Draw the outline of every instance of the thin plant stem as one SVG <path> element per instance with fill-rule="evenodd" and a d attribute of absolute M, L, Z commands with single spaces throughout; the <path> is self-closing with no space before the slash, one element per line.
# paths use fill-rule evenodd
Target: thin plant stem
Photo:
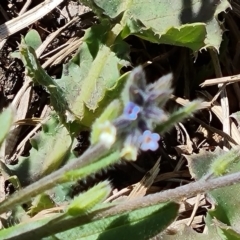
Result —
<path fill-rule="evenodd" d="M 12 209 L 15 206 L 23 203 L 43 192 L 52 188 L 56 186 L 57 184 L 62 182 L 62 178 L 64 174 L 71 170 L 78 169 L 76 168 L 81 168 L 92 163 L 98 159 L 102 156 L 107 153 L 108 149 L 102 144 L 100 143 L 92 146 L 82 154 L 79 158 L 73 159 L 67 164 L 63 167 L 56 171 L 44 177 L 36 182 L 21 190 L 15 193 L 7 199 L 0 203 L 0 214 Z"/>
<path fill-rule="evenodd" d="M 77 217 L 66 217 L 66 214 L 58 215 L 54 217 L 51 217 L 42 223 L 38 225 L 32 225 L 34 226 L 31 231 L 23 233 L 15 239 L 28 239 L 32 237 L 39 239 L 54 234 L 79 226 L 95 221 L 103 219 L 114 215 L 126 213 L 131 211 L 145 207 L 152 206 L 163 202 L 172 201 L 178 202 L 185 198 L 187 198 L 219 188 L 229 186 L 240 182 L 240 172 L 215 178 L 207 179 L 201 179 L 197 181 L 183 186 L 157 193 L 135 199 L 126 201 L 112 207 L 106 205 L 106 208 L 98 209 L 91 212 L 86 215 L 81 215 Z"/>
<path fill-rule="evenodd" d="M 118 214 L 130 211 L 148 206 L 155 205 L 162 202 L 171 201 L 180 201 L 185 198 L 196 196 L 198 194 L 205 193 L 212 190 L 240 183 L 240 172 L 230 174 L 223 176 L 215 178 L 205 179 L 201 179 L 195 182 L 173 189 L 168 190 L 158 193 L 152 194 L 147 196 L 121 203 L 107 210 L 95 215 L 94 219 L 99 219 L 104 217 Z"/>

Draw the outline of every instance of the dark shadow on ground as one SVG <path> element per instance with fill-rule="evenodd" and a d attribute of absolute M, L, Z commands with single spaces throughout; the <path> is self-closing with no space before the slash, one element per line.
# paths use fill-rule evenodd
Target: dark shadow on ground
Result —
<path fill-rule="evenodd" d="M 210 21 L 213 17 L 216 9 L 218 5 L 219 5 L 221 1 L 219 0 L 201 0 L 201 5 L 198 12 L 194 12 L 193 8 L 194 6 L 193 0 L 182 0 L 182 11 L 179 17 L 181 23 L 184 24 L 198 22 L 206 22 Z"/>

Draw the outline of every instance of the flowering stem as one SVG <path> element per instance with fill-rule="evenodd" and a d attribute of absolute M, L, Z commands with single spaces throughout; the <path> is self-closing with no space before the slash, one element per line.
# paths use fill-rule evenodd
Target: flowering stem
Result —
<path fill-rule="evenodd" d="M 230 174 L 223 176 L 215 178 L 206 179 L 204 178 L 192 183 L 172 189 L 150 195 L 136 199 L 130 200 L 126 202 L 123 202 L 116 206 L 95 215 L 93 219 L 100 219 L 105 217 L 123 213 L 124 212 L 128 212 L 137 209 L 158 204 L 159 203 L 169 201 L 181 201 L 182 199 L 192 197 L 198 194 L 205 193 L 212 190 L 219 188 L 226 187 L 240 182 L 240 172 Z"/>
<path fill-rule="evenodd" d="M 174 189 L 168 190 L 158 193 L 153 194 L 136 199 L 126 201 L 105 210 L 100 208 L 87 214 L 87 217 L 83 217 L 83 215 L 76 217 L 67 217 L 66 219 L 66 214 L 58 215 L 51 218 L 46 218 L 46 221 L 38 225 L 36 224 L 31 227 L 32 231 L 25 233 L 25 236 L 21 235 L 19 239 L 27 239 L 34 234 L 39 237 L 45 237 L 49 236 L 49 227 L 51 230 L 51 234 L 57 233 L 63 231 L 79 226 L 115 215 L 128 212 L 145 207 L 152 206 L 158 204 L 162 202 L 171 201 L 179 201 L 184 198 L 191 197 L 200 193 L 204 193 L 213 190 L 217 188 L 224 187 L 240 182 L 240 172 L 231 174 L 216 178 L 212 179 L 201 179 L 197 181 Z"/>
<path fill-rule="evenodd" d="M 73 159 L 68 163 L 64 166 L 58 170 L 44 177 L 38 181 L 15 193 L 7 199 L 0 203 L 0 214 L 12 209 L 15 206 L 23 203 L 27 201 L 41 193 L 54 187 L 58 184 L 62 182 L 64 174 L 71 170 L 81 168 L 92 163 L 98 159 L 103 156 L 109 151 L 103 144 L 100 143 L 89 147 L 79 158 Z"/>

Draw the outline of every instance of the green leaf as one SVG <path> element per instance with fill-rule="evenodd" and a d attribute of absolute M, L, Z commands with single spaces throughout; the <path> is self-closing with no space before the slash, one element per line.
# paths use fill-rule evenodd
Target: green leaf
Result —
<path fill-rule="evenodd" d="M 168 119 L 160 125 L 156 127 L 156 130 L 162 134 L 170 130 L 173 126 L 175 124 L 182 121 L 188 117 L 194 112 L 198 110 L 200 106 L 200 101 L 193 101 L 191 102 L 190 102 L 185 106 L 177 110 L 170 114 Z"/>
<path fill-rule="evenodd" d="M 211 232 L 216 232 L 221 239 L 227 239 L 236 240 L 240 239 L 240 234 L 233 230 L 233 228 L 219 221 L 213 216 L 211 216 L 211 211 L 207 213 L 206 220 L 206 224 L 208 228 L 208 232 L 213 233 Z"/>
<path fill-rule="evenodd" d="M 63 164 L 63 160 L 69 152 L 71 147 L 72 141 L 70 134 L 66 127 L 61 124 L 56 116 L 52 115 L 52 117 L 43 125 L 42 130 L 38 133 L 30 140 L 32 148 L 28 157 L 20 157 L 17 165 L 8 165 L 8 167 L 11 171 L 13 175 L 17 175 L 22 185 L 24 186 L 35 181 L 43 176 L 48 174 L 59 168 Z"/>
<path fill-rule="evenodd" d="M 198 154 L 195 154 L 190 156 L 186 156 L 191 174 L 195 179 L 199 179 L 205 177 L 209 177 L 217 173 L 217 175 L 225 173 L 232 173 L 240 171 L 240 150 L 239 146 L 227 152 L 217 148 L 214 152 L 210 152 L 202 151 Z M 212 217 L 214 217 L 219 221 L 229 226 L 235 231 L 239 233 L 240 231 L 240 201 L 238 196 L 240 195 L 240 184 L 237 184 L 217 189 L 209 192 L 208 195 L 215 205 L 215 209 L 208 212 Z M 216 172 L 216 163 L 220 164 Z M 225 165 L 224 158 L 226 163 Z"/>
<path fill-rule="evenodd" d="M 58 184 L 53 188 L 49 190 L 48 191 L 49 196 L 51 196 L 51 198 L 55 203 L 56 205 L 60 205 L 64 203 L 69 202 L 71 200 L 72 200 L 73 185 L 76 182 L 65 182 L 67 183 Z"/>
<path fill-rule="evenodd" d="M 36 214 L 41 211 L 45 209 L 51 208 L 56 206 L 55 205 L 51 198 L 45 193 L 43 193 L 39 195 L 32 201 L 32 206 L 30 208 L 28 212 L 28 214 L 32 215 Z"/>
<path fill-rule="evenodd" d="M 70 108 L 76 117 L 80 119 L 82 124 L 89 127 L 91 124 L 109 103 L 112 100 L 118 97 L 124 85 L 126 78 L 125 76 L 121 76 L 119 70 L 128 63 L 127 57 L 123 55 L 127 53 L 128 45 L 119 38 L 118 36 L 120 29 L 118 24 L 113 28 L 108 22 L 104 22 L 100 25 L 96 25 L 87 30 L 84 37 L 84 40 L 77 54 L 64 68 L 62 76 L 58 81 L 65 93 L 66 98 Z"/>
<path fill-rule="evenodd" d="M 110 194 L 111 190 L 110 183 L 107 181 L 99 183 L 86 192 L 81 194 L 80 195 L 80 196 L 74 198 L 74 199 L 70 204 L 67 209 L 67 213 L 72 216 L 75 216 L 88 213 L 89 211 L 99 203 L 103 202 L 107 197 Z"/>
<path fill-rule="evenodd" d="M 36 30 L 32 29 L 26 34 L 26 35 L 23 39 L 21 43 L 23 44 L 25 43 L 29 46 L 33 48 L 35 51 L 42 43 L 42 41 L 40 36 Z M 15 51 L 15 52 L 10 53 L 10 55 L 12 58 L 16 58 L 21 59 L 21 56 L 19 51 Z"/>
<path fill-rule="evenodd" d="M 102 218 L 98 217 L 98 220 L 91 220 L 86 215 L 77 217 L 70 217 L 64 218 L 64 214 L 56 214 L 56 216 L 33 221 L 29 223 L 25 223 L 6 229 L 0 230 L 0 239 L 13 239 L 18 240 L 31 238 L 34 234 L 34 239 L 41 239 L 44 237 L 55 235 L 56 239 L 75 239 L 92 239 L 114 239 L 118 240 L 127 239 L 133 239 L 146 240 L 162 231 L 174 221 L 178 214 L 179 204 L 172 202 L 166 202 L 168 203 L 163 203 L 152 206 L 144 207 L 140 209 L 114 216 Z M 56 234 L 56 233 L 61 232 L 63 233 Z"/>
<path fill-rule="evenodd" d="M 148 239 L 154 236 L 158 233 L 162 231 L 176 218 L 178 211 L 178 204 L 171 202 L 163 203 L 153 206 L 143 208 L 126 213 L 118 215 L 105 218 L 100 220 L 94 221 L 90 223 L 67 231 L 56 235 L 57 239 L 67 239 L 71 240 L 79 238 L 86 240 L 102 239 L 107 240 L 114 239 L 118 240 L 127 239 L 136 239 L 141 240 Z"/>
<path fill-rule="evenodd" d="M 0 135 L 0 147 L 2 143 L 5 139 L 8 133 L 9 132 L 13 122 L 14 116 L 14 112 L 12 108 L 10 107 L 6 109 L 0 114 L 0 124 L 1 128 Z"/>
<path fill-rule="evenodd" d="M 88 165 L 80 169 L 73 170 L 69 171 L 61 177 L 60 183 L 61 182 L 66 182 L 73 181 L 78 179 L 82 179 L 88 176 L 101 170 L 105 170 L 110 166 L 118 162 L 121 158 L 121 154 L 120 150 L 113 151 L 115 150 L 113 149 L 112 148 L 112 152 L 108 153 L 107 155 Z M 74 161 L 74 158 L 73 160 L 70 161 Z"/>
<path fill-rule="evenodd" d="M 229 1 L 225 0 L 216 2 L 214 1 L 202 1 L 198 0 L 188 1 L 162 0 L 163 1 L 154 0 L 150 1 L 140 0 L 134 0 L 130 1 L 126 0 L 114 0 L 110 1 L 106 0 L 90 0 L 84 1 L 86 5 L 91 5 L 92 9 L 100 16 L 104 15 L 115 20 L 122 15 L 121 23 L 124 29 L 123 34 L 124 38 L 130 34 L 134 34 L 149 41 L 159 43 L 165 43 L 175 45 L 188 47 L 194 50 L 198 50 L 204 47 L 212 46 L 218 50 L 222 39 L 222 30 L 216 16 L 230 7 Z"/>
<path fill-rule="evenodd" d="M 36 30 L 32 29 L 26 34 L 26 37 L 25 35 L 24 39 L 27 45 L 31 47 L 35 50 L 42 44 L 42 42 L 41 38 L 39 34 Z"/>
<path fill-rule="evenodd" d="M 95 118 L 100 115 L 104 108 L 108 105 L 110 101 L 118 97 L 125 83 L 126 78 L 125 75 L 121 76 L 119 70 L 124 66 L 128 64 L 127 56 L 128 50 L 128 45 L 118 36 L 122 28 L 119 24 L 113 27 L 107 22 L 103 22 L 102 24 L 94 26 L 86 31 L 83 42 L 77 54 L 69 63 L 64 66 L 61 79 L 54 80 L 43 70 L 36 57 L 34 50 L 23 42 L 20 46 L 20 53 L 28 74 L 32 79 L 36 83 L 46 87 L 50 94 L 51 103 L 57 113 L 62 117 L 67 109 L 76 116 L 74 117 L 81 121 L 85 126 L 90 127 Z"/>
<path fill-rule="evenodd" d="M 145 40 L 149 41 L 153 43 L 161 43 L 173 45 L 186 47 L 190 48 L 194 51 L 198 50 L 205 46 L 204 42 L 207 34 L 206 29 L 206 25 L 203 23 L 186 24 L 178 26 L 179 27 L 172 26 L 166 29 L 162 35 L 151 28 L 148 28 L 138 21 L 134 19 L 130 19 L 126 22 L 126 26 L 123 30 L 123 37 L 126 37 L 131 34 L 135 35 Z"/>
<path fill-rule="evenodd" d="M 231 167 L 235 167 L 235 163 L 239 162 L 240 153 L 239 149 L 235 148 L 230 151 L 216 157 L 211 164 L 210 173 L 212 173 L 216 176 L 220 176 L 225 174 L 229 172 L 231 168 Z"/>
<path fill-rule="evenodd" d="M 61 87 L 57 84 L 55 80 L 50 77 L 41 66 L 36 56 L 34 49 L 26 44 L 24 40 L 22 38 L 22 42 L 19 47 L 21 58 L 27 71 L 28 76 L 30 76 L 32 80 L 35 84 L 39 84 L 45 87 L 46 87 L 50 94 L 50 99 L 51 103 L 55 110 L 57 112 L 61 115 L 59 116 L 62 117 L 66 110 L 69 110 L 68 104 L 65 98 L 65 94 Z"/>

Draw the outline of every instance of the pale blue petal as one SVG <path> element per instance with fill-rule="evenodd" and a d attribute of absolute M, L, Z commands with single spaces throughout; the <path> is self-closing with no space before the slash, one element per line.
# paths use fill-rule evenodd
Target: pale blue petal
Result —
<path fill-rule="evenodd" d="M 141 144 L 140 149 L 141 147 L 141 150 L 145 151 L 150 150 L 154 151 L 158 149 L 159 145 L 158 142 L 160 139 L 160 138 L 159 134 L 155 133 L 151 133 L 151 131 L 150 130 L 146 130 L 146 132 L 145 130 L 143 134 L 139 139 L 139 140 Z"/>
<path fill-rule="evenodd" d="M 124 109 L 124 114 L 125 118 L 129 119 L 130 120 L 136 120 L 140 111 L 140 107 L 134 103 L 133 102 L 129 102 L 125 108 Z"/>

